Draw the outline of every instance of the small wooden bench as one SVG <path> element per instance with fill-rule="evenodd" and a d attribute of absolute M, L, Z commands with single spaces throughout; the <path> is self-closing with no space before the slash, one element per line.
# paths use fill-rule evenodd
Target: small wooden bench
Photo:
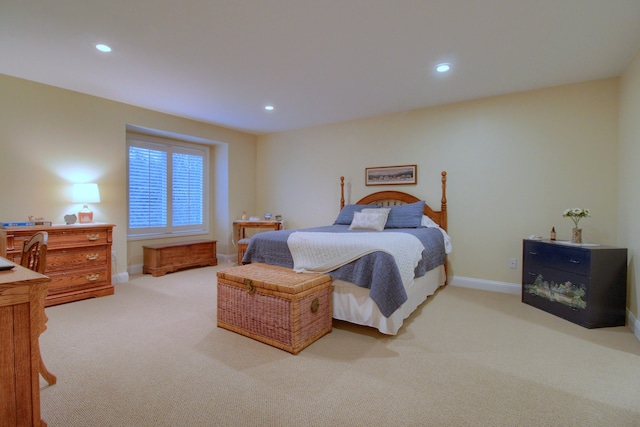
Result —
<path fill-rule="evenodd" d="M 186 268 L 208 266 L 217 266 L 216 245 L 217 241 L 213 240 L 196 240 L 191 241 L 143 246 L 143 256 L 144 260 L 143 269 L 143 274 L 150 274 L 155 277 Z"/>

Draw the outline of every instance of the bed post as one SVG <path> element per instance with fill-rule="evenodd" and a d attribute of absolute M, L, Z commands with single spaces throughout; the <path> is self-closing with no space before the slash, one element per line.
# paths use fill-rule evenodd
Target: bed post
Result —
<path fill-rule="evenodd" d="M 442 176 L 441 180 L 442 184 L 442 193 L 441 206 L 442 216 L 441 216 L 443 224 L 442 225 L 442 229 L 447 230 L 447 210 L 446 187 L 446 180 L 447 172 L 443 170 L 441 174 Z"/>
<path fill-rule="evenodd" d="M 344 207 L 345 202 L 344 195 L 344 176 L 341 176 L 340 178 L 341 194 L 340 205 L 340 209 L 341 211 Z"/>

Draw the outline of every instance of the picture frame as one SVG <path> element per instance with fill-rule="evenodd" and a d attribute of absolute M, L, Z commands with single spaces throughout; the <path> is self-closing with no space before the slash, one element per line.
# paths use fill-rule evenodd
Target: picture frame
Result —
<path fill-rule="evenodd" d="M 365 182 L 366 186 L 385 185 L 417 185 L 417 165 L 413 165 L 389 166 L 365 168 Z"/>

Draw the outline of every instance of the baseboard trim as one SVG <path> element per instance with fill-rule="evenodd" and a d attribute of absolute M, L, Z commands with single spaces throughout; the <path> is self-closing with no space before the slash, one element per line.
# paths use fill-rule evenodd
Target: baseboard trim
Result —
<path fill-rule="evenodd" d="M 638 319 L 627 309 L 627 324 L 634 334 L 636 338 L 640 341 L 640 320 Z"/>
<path fill-rule="evenodd" d="M 222 254 L 218 253 L 217 256 L 218 261 L 218 265 L 229 263 L 236 263 L 237 261 L 237 254 Z"/>
<path fill-rule="evenodd" d="M 128 266 L 128 274 L 131 275 L 142 274 L 143 268 L 143 264 L 134 264 L 136 265 L 132 265 Z"/>
<path fill-rule="evenodd" d="M 521 284 L 485 280 L 481 279 L 458 276 L 453 276 L 449 282 L 450 285 L 460 287 L 496 292 L 505 293 L 516 295 L 521 295 Z"/>
<path fill-rule="evenodd" d="M 121 283 L 125 283 L 129 281 L 129 273 L 127 272 L 123 272 L 121 273 L 117 273 L 112 275 L 112 283 L 114 284 Z"/>

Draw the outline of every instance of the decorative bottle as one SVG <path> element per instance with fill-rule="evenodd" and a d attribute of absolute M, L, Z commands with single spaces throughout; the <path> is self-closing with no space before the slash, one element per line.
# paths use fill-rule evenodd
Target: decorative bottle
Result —
<path fill-rule="evenodd" d="M 243 211 L 242 216 L 242 220 L 246 220 L 247 219 L 246 212 L 247 211 Z"/>
<path fill-rule="evenodd" d="M 552 229 L 550 233 L 550 239 L 551 241 L 555 241 L 556 239 L 556 234 L 555 227 L 552 227 Z"/>

